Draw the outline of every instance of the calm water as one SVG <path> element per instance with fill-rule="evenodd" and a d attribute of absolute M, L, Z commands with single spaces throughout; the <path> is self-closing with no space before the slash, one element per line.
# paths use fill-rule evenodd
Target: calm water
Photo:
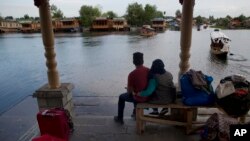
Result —
<path fill-rule="evenodd" d="M 134 67 L 132 63 L 132 54 L 137 51 L 143 52 L 145 65 L 150 67 L 153 60 L 159 58 L 164 61 L 168 70 L 173 73 L 175 82 L 177 82 L 177 75 L 179 70 L 180 36 L 180 32 L 176 31 L 167 31 L 150 38 L 144 38 L 134 34 L 119 34 L 115 33 L 105 34 L 101 33 L 95 34 L 83 34 L 79 33 L 73 34 L 55 34 L 55 47 L 57 55 L 58 68 L 60 75 L 61 82 L 71 82 L 75 84 L 74 96 L 116 96 L 125 90 L 126 83 L 128 74 Z M 40 34 L 0 34 L 0 110 L 0 114 L 19 102 L 26 97 L 33 94 L 33 92 L 47 82 L 47 77 L 42 39 Z M 250 42 L 249 38 L 250 34 L 250 30 L 227 30 L 223 32 L 230 37 L 232 41 L 230 50 L 234 55 L 229 56 L 227 60 L 219 60 L 210 55 L 209 49 L 210 43 L 210 33 L 212 29 L 198 31 L 193 30 L 193 34 L 190 63 L 192 69 L 201 70 L 205 73 L 214 77 L 213 85 L 216 86 L 221 78 L 235 73 L 245 75 L 250 81 Z"/>

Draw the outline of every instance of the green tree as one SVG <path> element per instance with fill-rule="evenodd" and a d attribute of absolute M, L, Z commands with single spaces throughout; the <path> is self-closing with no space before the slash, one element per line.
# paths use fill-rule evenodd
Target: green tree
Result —
<path fill-rule="evenodd" d="M 94 19 L 97 17 L 99 17 L 101 14 L 101 12 L 99 8 L 97 7 L 95 7 L 84 5 L 82 6 L 81 7 L 79 12 L 80 16 L 81 24 L 84 26 L 89 27 Z"/>
<path fill-rule="evenodd" d="M 133 26 L 140 26 L 142 25 L 144 20 L 143 21 L 144 17 L 144 10 L 142 5 L 137 3 L 136 1 L 135 3 L 129 4 L 126 11 L 126 16 L 125 16 L 129 24 Z"/>
<path fill-rule="evenodd" d="M 214 16 L 209 16 L 209 22 L 211 23 L 215 23 L 215 19 Z"/>
<path fill-rule="evenodd" d="M 200 15 L 195 18 L 196 20 L 196 24 L 198 25 L 202 25 L 203 23 L 203 19 Z"/>
<path fill-rule="evenodd" d="M 216 26 L 227 27 L 229 26 L 230 20 L 226 18 L 220 18 L 216 20 Z"/>
<path fill-rule="evenodd" d="M 156 11 L 155 17 L 159 18 L 163 18 L 165 14 L 161 11 Z"/>
<path fill-rule="evenodd" d="M 239 17 L 237 17 L 241 23 L 242 22 L 243 22 L 247 19 L 246 16 L 245 17 L 242 13 Z"/>
<path fill-rule="evenodd" d="M 24 17 L 25 21 L 26 20 L 30 19 L 29 15 L 27 14 L 25 14 Z"/>
<path fill-rule="evenodd" d="M 180 10 L 178 10 L 180 9 L 176 10 L 175 14 L 176 18 L 180 18 L 182 14 Z"/>
<path fill-rule="evenodd" d="M 52 4 L 50 10 L 51 8 L 51 12 L 52 18 L 63 18 L 64 17 L 62 11 L 56 7 L 56 6 Z"/>
<path fill-rule="evenodd" d="M 2 18 L 1 13 L 0 14 L 0 20 L 3 20 L 3 16 Z"/>
<path fill-rule="evenodd" d="M 3 19 L 8 20 L 13 20 L 14 19 L 13 16 L 7 16 Z"/>
<path fill-rule="evenodd" d="M 144 24 L 150 24 L 152 19 L 156 17 L 156 11 L 157 13 L 156 6 L 155 5 L 151 6 L 153 5 L 146 4 L 146 6 L 144 8 L 144 17 L 143 15 L 144 19 Z"/>
<path fill-rule="evenodd" d="M 117 14 L 112 11 L 108 11 L 108 12 L 102 14 L 103 17 L 114 18 L 118 17 L 117 16 Z"/>
<path fill-rule="evenodd" d="M 38 21 L 39 19 L 40 21 L 40 17 L 35 17 L 34 20 Z"/>
<path fill-rule="evenodd" d="M 232 20 L 232 17 L 229 15 L 227 15 L 226 18 L 230 20 Z"/>

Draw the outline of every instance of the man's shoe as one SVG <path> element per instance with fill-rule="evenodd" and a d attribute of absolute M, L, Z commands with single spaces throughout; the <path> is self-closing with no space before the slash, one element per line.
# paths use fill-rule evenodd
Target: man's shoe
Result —
<path fill-rule="evenodd" d="M 118 116 L 114 116 L 114 120 L 115 122 L 120 124 L 123 125 L 124 123 L 123 119 L 120 119 Z"/>
<path fill-rule="evenodd" d="M 163 108 L 160 113 L 160 114 L 158 115 L 163 116 L 167 113 L 168 113 L 168 108 Z"/>
<path fill-rule="evenodd" d="M 159 112 L 158 111 L 154 111 L 148 114 L 152 115 L 159 115 Z"/>

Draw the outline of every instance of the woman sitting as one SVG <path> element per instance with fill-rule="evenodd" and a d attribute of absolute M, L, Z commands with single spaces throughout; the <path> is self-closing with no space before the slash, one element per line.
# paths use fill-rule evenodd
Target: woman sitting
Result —
<path fill-rule="evenodd" d="M 147 88 L 143 91 L 136 94 L 138 95 L 147 97 L 150 96 L 148 103 L 157 104 L 168 104 L 174 102 L 176 97 L 176 90 L 174 86 L 173 79 L 173 77 L 171 73 L 165 70 L 165 66 L 162 60 L 158 59 L 154 60 L 150 69 L 148 79 L 149 77 L 149 80 Z M 167 113 L 168 111 L 168 109 L 164 107 L 160 113 L 160 115 L 163 115 Z M 152 113 L 149 114 L 151 114 L 158 115 L 159 113 L 157 108 L 154 108 Z"/>

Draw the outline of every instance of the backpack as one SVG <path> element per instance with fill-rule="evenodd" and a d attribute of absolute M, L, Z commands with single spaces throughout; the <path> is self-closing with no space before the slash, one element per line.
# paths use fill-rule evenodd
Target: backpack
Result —
<path fill-rule="evenodd" d="M 211 83 L 213 80 L 214 79 L 210 76 L 204 75 L 204 79 L 207 83 L 208 90 L 198 88 L 193 85 L 190 77 L 188 73 L 186 73 L 181 76 L 180 81 L 181 86 L 182 100 L 185 105 L 194 106 L 201 106 L 210 105 L 214 104 L 215 100 L 215 95 Z"/>

